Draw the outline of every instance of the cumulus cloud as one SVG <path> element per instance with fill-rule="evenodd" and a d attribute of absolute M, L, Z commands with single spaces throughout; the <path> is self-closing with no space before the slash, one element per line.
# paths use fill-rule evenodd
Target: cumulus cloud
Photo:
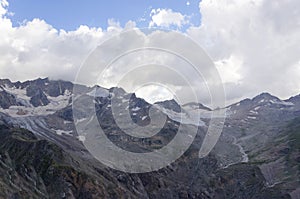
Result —
<path fill-rule="evenodd" d="M 203 46 L 216 63 L 222 77 L 225 81 L 227 96 L 230 100 L 237 100 L 244 97 L 251 97 L 262 91 L 267 91 L 284 98 L 300 93 L 299 53 L 300 49 L 300 11 L 299 13 L 300 2 L 296 0 L 281 1 L 279 0 L 270 1 L 266 0 L 247 0 L 243 1 L 235 0 L 203 0 L 200 4 L 200 10 L 202 15 L 201 26 L 191 28 L 186 32 Z"/>
<path fill-rule="evenodd" d="M 139 97 L 144 91 L 144 96 L 150 101 L 161 100 L 163 95 L 169 100 L 171 95 L 184 103 L 192 101 L 210 103 L 210 96 L 216 93 L 222 94 L 215 91 L 221 87 L 218 80 L 217 72 L 209 58 L 201 48 L 194 42 L 181 34 L 177 32 L 168 32 L 156 30 L 146 34 L 142 30 L 136 29 L 124 31 L 123 33 L 111 38 L 98 47 L 84 64 L 79 74 L 77 81 L 86 83 L 90 85 L 98 84 L 107 87 L 111 87 L 116 86 L 124 88 L 129 92 L 133 92 L 139 90 Z M 212 90 L 207 89 L 208 85 Z M 153 89 L 150 93 L 149 89 Z"/>
<path fill-rule="evenodd" d="M 82 25 L 73 31 L 57 30 L 43 20 L 39 19 L 33 19 L 32 21 L 28 21 L 16 27 L 13 26 L 11 20 L 6 16 L 8 3 L 6 0 L 2 0 L 0 6 L 1 17 L 0 20 L 0 52 L 1 56 L 0 63 L 0 74 L 1 78 L 8 78 L 14 81 L 18 80 L 22 81 L 39 77 L 48 77 L 56 79 L 63 79 L 73 81 L 80 66 L 92 50 L 94 50 L 102 41 L 118 32 L 122 29 L 117 23 L 112 20 L 109 21 L 109 26 L 106 31 L 99 28 L 93 28 Z M 129 23 L 132 27 L 135 23 Z"/>
<path fill-rule="evenodd" d="M 195 70 L 184 59 L 167 52 L 154 50 L 154 51 L 141 50 L 116 60 L 102 75 L 98 73 L 103 69 L 100 67 L 106 67 L 108 63 L 128 50 L 137 49 L 154 46 L 164 49 L 171 49 L 184 57 L 188 57 L 192 60 L 200 61 L 200 65 L 205 59 L 205 53 L 197 51 L 198 46 L 193 43 L 187 43 L 183 36 L 177 32 L 165 32 L 157 30 L 146 33 L 138 29 L 134 29 L 136 25 L 134 21 L 130 21 L 123 27 L 116 21 L 111 18 L 108 22 L 108 28 L 104 30 L 100 28 L 93 28 L 83 25 L 73 31 L 58 30 L 43 20 L 39 19 L 34 19 L 16 27 L 13 26 L 11 20 L 4 14 L 0 20 L 0 51 L 1 55 L 0 64 L 0 74 L 1 78 L 8 78 L 14 81 L 22 81 L 42 77 L 49 77 L 55 79 L 61 79 L 74 81 L 79 71 L 80 75 L 76 82 L 92 85 L 97 83 L 102 86 L 106 87 L 119 86 L 124 88 L 129 92 L 133 92 L 139 90 L 139 95 L 147 98 L 152 102 L 158 100 L 162 100 L 164 96 L 169 99 L 171 95 L 177 95 L 181 96 L 181 101 L 186 102 L 195 97 L 193 93 L 192 89 L 197 89 L 197 94 L 201 92 L 203 101 L 207 100 L 209 103 L 209 93 L 206 87 L 206 82 L 201 74 L 197 75 Z M 160 83 L 173 92 L 169 93 L 164 89 L 160 89 L 150 84 L 144 89 L 139 89 L 140 85 L 146 84 L 150 82 L 155 84 Z M 201 73 L 210 73 L 210 69 L 204 62 Z M 96 56 L 86 62 L 85 61 L 92 52 L 97 52 Z M 174 23 L 179 25 L 184 22 L 180 18 L 179 22 L 169 21 L 170 24 Z M 176 45 L 169 45 L 175 40 L 177 41 Z M 87 63 L 87 67 L 81 67 L 83 63 Z M 96 47 L 102 44 L 98 50 L 94 51 Z M 2 13 L 7 13 L 6 5 L 3 9 L 6 10 Z M 180 41 L 178 38 L 179 35 L 183 37 Z M 210 79 L 206 79 L 206 81 L 215 82 Z M 125 32 L 119 36 L 120 32 Z M 142 69 L 137 69 L 142 65 Z"/>
<path fill-rule="evenodd" d="M 57 30 L 45 21 L 40 19 L 35 19 L 26 22 L 16 27 L 13 26 L 11 20 L 3 15 L 0 20 L 0 51 L 1 55 L 0 66 L 0 74 L 1 78 L 8 78 L 14 81 L 23 81 L 40 77 L 49 77 L 55 79 L 62 79 L 90 85 L 98 84 L 107 88 L 117 86 L 124 88 L 129 92 L 138 91 L 139 96 L 144 97 L 152 102 L 177 95 L 177 98 L 183 102 L 187 102 L 193 98 L 197 101 L 195 95 L 200 96 L 200 87 L 203 100 L 198 101 L 204 101 L 204 97 L 209 102 L 209 93 L 206 87 L 207 81 L 212 82 L 216 82 L 210 79 L 203 79 L 205 73 L 209 74 L 211 69 L 205 62 L 206 58 L 204 53 L 197 50 L 198 46 L 192 42 L 188 43 L 185 36 L 177 32 L 164 32 L 158 30 L 146 33 L 138 29 L 134 29 L 136 25 L 134 21 L 129 21 L 123 29 L 117 21 L 110 19 L 108 22 L 108 27 L 105 31 L 100 28 L 92 28 L 83 25 L 74 31 Z M 170 49 L 183 57 L 187 57 L 203 67 L 201 68 L 202 76 L 186 61 L 182 57 L 163 50 L 144 50 L 141 48 L 152 47 L 154 46 L 160 49 Z M 108 64 L 119 56 L 130 50 L 136 49 L 141 49 L 120 58 L 116 60 L 107 68 Z M 154 87 L 152 83 L 164 85 L 165 89 Z M 169 45 L 176 39 L 176 45 Z M 142 89 L 141 85 L 148 85 Z M 95 57 L 90 53 L 95 53 Z M 103 73 L 99 74 L 103 69 Z"/>
<path fill-rule="evenodd" d="M 245 97 L 251 97 L 263 91 L 267 91 L 283 98 L 300 93 L 300 14 L 299 10 L 300 1 L 294 0 L 283 1 L 279 0 L 270 1 L 266 0 L 202 0 L 199 6 L 202 18 L 200 26 L 187 29 L 186 34 L 191 37 L 206 50 L 218 69 L 225 86 L 229 104 Z M 42 19 L 35 19 L 25 22 L 17 27 L 13 26 L 7 9 L 9 5 L 6 0 L 0 0 L 0 78 L 9 78 L 15 81 L 46 77 L 73 81 L 81 65 L 88 56 L 98 45 L 122 31 L 137 27 L 134 21 L 130 21 L 123 27 L 116 21 L 110 18 L 107 29 L 95 28 L 82 25 L 73 31 L 57 30 Z M 150 56 L 141 53 L 132 55 L 115 63 L 104 75 L 108 77 L 98 82 L 106 86 L 115 86 L 118 80 L 116 74 L 126 74 L 130 65 L 136 65 L 140 64 L 139 60 L 158 65 L 172 65 L 192 82 L 200 82 L 198 90 L 208 94 L 205 84 L 206 77 L 200 80 L 185 68 L 188 67 L 178 59 L 161 53 Z M 124 50 L 131 46 L 140 46 L 158 43 L 167 46 L 173 43 L 174 39 L 173 35 L 157 31 L 150 34 L 137 30 L 135 35 L 129 35 L 111 46 L 107 46 L 103 52 L 104 58 L 109 56 L 110 49 Z M 132 79 L 122 83 L 130 92 L 138 89 L 135 85 L 158 79 L 164 79 L 167 86 L 173 85 L 172 90 L 188 98 L 189 91 L 185 83 L 178 81 L 166 73 L 160 73 L 163 69 L 149 73 L 143 73 L 143 71 L 135 71 Z M 150 14 L 151 20 L 148 26 L 152 27 L 179 28 L 188 24 L 189 17 L 169 9 L 153 9 Z M 163 89 L 158 95 L 158 87 L 148 86 L 143 91 L 139 91 L 140 96 L 143 93 L 154 102 L 153 93 L 157 94 L 160 101 L 165 96 L 170 99 L 170 93 Z M 187 46 L 183 43 L 181 47 L 182 53 L 192 53 L 192 57 L 199 56 L 192 46 Z M 209 103 L 209 95 L 203 94 L 202 99 L 204 103 Z M 83 81 L 88 84 L 91 79 L 87 78 Z"/>
<path fill-rule="evenodd" d="M 184 15 L 183 15 L 179 12 L 175 12 L 170 9 L 162 9 L 158 8 L 160 9 L 152 9 L 151 14 L 150 12 L 151 22 L 149 23 L 149 27 L 153 27 L 155 26 L 168 28 L 172 26 L 181 27 L 184 25 L 189 23 L 188 16 Z"/>

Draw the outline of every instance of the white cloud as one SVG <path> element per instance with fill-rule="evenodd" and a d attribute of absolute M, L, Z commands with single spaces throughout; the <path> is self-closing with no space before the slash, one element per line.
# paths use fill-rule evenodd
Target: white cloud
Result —
<path fill-rule="evenodd" d="M 149 27 L 157 26 L 160 27 L 164 27 L 169 28 L 170 26 L 183 27 L 181 26 L 189 23 L 188 18 L 187 16 L 183 15 L 179 12 L 175 12 L 170 9 L 152 9 L 150 14 L 151 20 L 150 24 L 149 22 Z"/>
<path fill-rule="evenodd" d="M 172 41 L 176 40 L 178 33 L 156 31 L 146 34 L 140 30 L 133 31 L 129 34 L 121 35 L 116 34 L 122 31 L 130 30 L 135 27 L 135 22 L 129 21 L 123 29 L 117 21 L 112 19 L 108 21 L 109 25 L 105 31 L 100 28 L 92 28 L 82 25 L 74 31 L 57 30 L 43 20 L 39 19 L 34 19 L 18 26 L 14 27 L 10 19 L 5 17 L 0 17 L 0 78 L 8 78 L 14 81 L 23 81 L 40 77 L 49 77 L 55 79 L 61 79 L 74 81 L 77 73 L 87 57 L 99 45 L 115 35 L 119 35 L 106 45 L 104 42 L 103 52 L 90 64 L 91 68 L 84 72 L 83 78 L 78 81 L 91 85 L 95 83 L 107 87 L 116 86 L 117 83 L 128 91 L 135 91 L 142 83 L 164 81 L 161 83 L 174 92 L 181 92 L 187 101 L 190 97 L 191 89 L 185 88 L 187 85 L 180 76 L 184 76 L 193 82 L 202 82 L 205 91 L 205 84 L 203 80 L 199 80 L 195 74 L 189 72 L 187 63 L 182 59 L 163 52 L 138 52 L 116 62 L 103 74 L 107 77 L 98 82 L 96 81 L 99 76 L 99 72 L 101 64 L 113 56 L 117 57 L 123 51 L 132 47 L 140 48 L 147 44 L 149 46 L 159 44 L 163 49 L 169 46 Z M 159 88 L 149 86 L 146 92 L 144 89 L 144 97 L 148 97 L 149 101 L 161 100 L 165 97 L 170 98 L 170 94 L 162 90 L 158 93 Z M 138 66 L 145 63 L 149 65 L 146 72 L 143 70 L 139 70 L 128 73 L 132 66 Z M 191 46 L 178 42 L 178 48 L 184 53 L 189 53 Z M 178 74 L 170 72 L 168 68 L 161 68 L 165 65 L 181 72 Z M 118 78 L 122 77 L 125 73 L 127 81 L 120 81 Z M 150 65 L 162 65 L 151 70 Z M 147 95 L 148 92 L 157 95 Z M 152 88 L 152 93 L 148 89 Z M 200 55 L 195 54 L 197 58 Z M 177 79 L 173 77 L 177 75 Z M 139 94 L 143 94 L 140 90 Z"/>
<path fill-rule="evenodd" d="M 202 17 L 200 27 L 192 27 L 186 32 L 203 46 L 212 58 L 220 67 L 220 63 L 226 63 L 220 71 L 222 77 L 226 80 L 227 92 L 229 99 L 253 96 L 262 91 L 267 91 L 284 98 L 300 93 L 299 82 L 300 84 L 300 72 L 295 68 L 300 59 L 300 14 L 299 9 L 300 5 L 300 1 L 296 0 L 283 1 L 279 0 L 270 1 L 266 0 L 203 0 L 200 4 L 200 9 Z M 237 59 L 235 62 L 233 58 Z"/>
<path fill-rule="evenodd" d="M 73 80 L 77 70 L 81 63 L 91 50 L 93 50 L 102 39 L 104 35 L 103 29 L 90 28 L 86 26 L 80 26 L 77 30 L 67 32 L 63 30 L 58 31 L 44 21 L 39 19 L 35 19 L 24 24 L 18 27 L 13 27 L 11 21 L 8 19 L 2 18 L 0 21 L 0 50 L 1 54 L 0 67 L 0 76 L 12 79 L 13 80 L 23 80 L 47 76 L 55 78 L 63 78 L 69 80 Z"/>
<path fill-rule="evenodd" d="M 8 3 L 7 1 L 2 0 L 0 4 L 0 52 L 1 56 L 0 63 L 0 78 L 8 78 L 14 81 L 18 80 L 22 81 L 39 77 L 48 77 L 58 79 L 58 78 L 73 81 L 80 66 L 89 53 L 94 49 L 104 40 L 109 37 L 122 30 L 122 28 L 116 23 L 111 20 L 106 31 L 99 28 L 92 28 L 82 25 L 74 31 L 57 30 L 43 20 L 39 19 L 33 19 L 32 21 L 28 21 L 16 27 L 13 26 L 11 20 L 6 16 Z M 128 23 L 133 27 L 135 23 Z"/>
<path fill-rule="evenodd" d="M 202 100 L 194 100 L 192 101 L 210 103 L 210 94 L 207 89 L 208 82 L 214 82 L 213 86 L 217 86 L 217 81 L 214 81 L 215 76 L 210 76 L 213 72 L 211 66 L 207 61 L 206 55 L 191 41 L 177 32 L 170 32 L 154 31 L 147 34 L 137 29 L 119 35 L 101 45 L 90 58 L 79 73 L 78 82 L 83 82 L 91 85 L 98 84 L 107 87 L 117 86 L 123 88 L 129 92 L 133 92 L 139 89 L 142 85 L 147 85 L 147 89 L 143 89 L 138 92 L 139 96 L 146 97 L 148 101 L 162 100 L 162 95 L 166 98 L 170 98 L 170 93 L 153 85 L 162 85 L 167 89 L 173 93 L 176 98 L 183 102 L 188 102 L 197 97 Z M 170 45 L 175 40 L 176 44 Z M 202 74 L 198 74 L 199 69 Z M 143 91 L 144 95 L 140 95 Z M 195 67 L 202 67 L 195 69 Z"/>
<path fill-rule="evenodd" d="M 216 66 L 221 76 L 223 83 L 239 83 L 239 82 L 241 79 L 241 74 L 240 76 L 239 71 L 240 69 L 242 64 L 241 60 L 234 56 L 231 56 L 227 59 L 226 59 L 218 61 L 215 62 L 215 66 Z"/>
<path fill-rule="evenodd" d="M 187 33 L 204 48 L 215 62 L 225 86 L 227 96 L 230 102 L 246 97 L 251 97 L 263 91 L 267 91 L 284 98 L 300 93 L 300 14 L 299 10 L 300 1 L 294 0 L 283 1 L 279 0 L 270 1 L 266 0 L 204 0 L 200 2 L 201 20 L 201 26 L 188 28 Z M 73 31 L 57 30 L 41 19 L 35 19 L 15 27 L 13 26 L 7 8 L 9 3 L 5 0 L 0 0 L 0 77 L 15 80 L 24 80 L 48 76 L 56 79 L 60 78 L 73 81 L 79 68 L 79 67 L 92 50 L 102 42 L 123 30 L 128 30 L 136 26 L 135 22 L 129 21 L 123 28 L 116 20 L 110 19 L 108 29 L 94 28 L 83 25 Z M 150 16 L 151 18 L 150 27 L 163 27 L 167 28 L 178 27 L 188 24 L 189 17 L 169 9 L 153 9 Z M 129 36 L 121 42 L 120 49 L 139 44 L 134 42 L 146 43 L 150 40 L 166 46 L 173 36 L 157 32 L 149 37 L 139 31 L 133 38 Z M 159 73 L 145 74 L 141 73 L 134 78 L 135 82 L 129 81 L 125 86 L 135 89 L 132 85 L 140 81 L 153 80 L 153 77 L 171 80 L 166 74 Z M 114 80 L 113 74 L 125 72 L 129 67 L 120 67 L 116 66 L 105 74 L 110 77 L 111 82 L 101 82 L 107 85 L 113 85 Z M 174 63 L 180 69 L 179 60 L 162 55 L 152 62 L 168 64 Z M 187 90 L 182 82 L 171 82 L 175 85 L 172 89 L 187 96 Z M 198 54 L 190 48 L 182 44 L 182 52 Z M 115 64 L 129 65 L 140 56 Z M 191 79 L 195 79 L 194 75 L 182 72 Z M 206 90 L 205 86 L 200 85 L 199 89 Z M 157 89 L 152 91 L 148 93 L 157 93 Z M 209 101 L 206 95 L 204 100 Z M 161 99 L 162 95 L 157 95 Z"/>

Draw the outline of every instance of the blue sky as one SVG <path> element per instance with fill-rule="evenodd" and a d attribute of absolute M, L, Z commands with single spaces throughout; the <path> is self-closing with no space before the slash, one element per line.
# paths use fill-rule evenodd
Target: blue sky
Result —
<path fill-rule="evenodd" d="M 39 18 L 44 20 L 55 28 L 57 29 L 74 30 L 81 25 L 86 25 L 90 27 L 97 27 L 106 28 L 108 19 L 114 19 L 119 22 L 123 26 L 130 20 L 135 21 L 138 27 L 147 27 L 151 19 L 149 15 L 152 9 L 171 9 L 175 12 L 179 12 L 190 17 L 190 24 L 197 26 L 200 24 L 199 0 L 125 0 L 127 1 L 119 0 L 109 0 L 105 1 L 93 0 L 89 0 L 85 1 L 81 0 L 50 0 L 46 1 L 36 0 L 9 0 L 9 11 L 15 14 L 10 17 L 14 25 L 17 26 L 25 20 L 29 21 L 35 18 Z"/>

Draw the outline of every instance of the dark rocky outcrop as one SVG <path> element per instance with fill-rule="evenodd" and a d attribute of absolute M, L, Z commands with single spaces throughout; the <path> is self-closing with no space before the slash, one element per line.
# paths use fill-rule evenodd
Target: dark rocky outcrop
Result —
<path fill-rule="evenodd" d="M 139 198 L 138 194 L 134 197 L 134 194 L 119 185 L 117 180 L 114 180 L 114 176 L 110 174 L 104 169 L 100 170 L 99 166 L 96 170 L 97 164 L 90 166 L 83 162 L 78 166 L 79 162 L 61 148 L 51 142 L 44 140 L 39 140 L 30 132 L 23 129 L 13 128 L 2 124 L 0 128 L 0 197 L 3 198 Z M 91 169 L 82 170 L 83 167 Z"/>
<path fill-rule="evenodd" d="M 17 101 L 14 95 L 10 94 L 3 90 L 1 92 L 0 90 L 0 107 L 4 109 L 8 109 L 11 106 L 18 105 Z M 0 89 L 1 90 L 1 86 Z"/>

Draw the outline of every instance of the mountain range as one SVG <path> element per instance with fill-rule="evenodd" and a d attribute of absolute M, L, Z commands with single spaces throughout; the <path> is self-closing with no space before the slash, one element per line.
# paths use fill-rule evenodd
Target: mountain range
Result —
<path fill-rule="evenodd" d="M 186 152 L 178 159 L 167 167 L 152 172 L 131 174 L 112 169 L 102 164 L 92 156 L 83 144 L 86 137 L 76 131 L 76 125 L 88 122 L 92 119 L 90 107 L 78 107 L 75 111 L 73 107 L 75 97 L 73 91 L 75 85 L 71 82 L 46 78 L 23 82 L 12 82 L 6 79 L 0 80 L 0 198 L 188 198 L 255 198 L 268 199 L 285 198 L 300 199 L 300 95 L 292 97 L 286 100 L 282 100 L 268 93 L 263 93 L 251 99 L 246 99 L 226 107 L 222 108 L 226 113 L 225 124 L 220 138 L 209 155 L 203 158 L 199 158 L 199 151 L 210 123 L 210 115 L 215 110 L 198 103 L 192 103 L 180 105 L 174 100 L 170 100 L 151 104 L 120 88 L 114 88 L 106 89 L 99 86 L 89 87 L 82 85 L 76 85 L 80 90 L 82 96 L 86 98 L 93 98 L 93 107 L 96 111 L 97 119 L 106 135 L 114 144 L 123 149 L 140 153 L 144 153 L 161 148 L 169 143 L 175 135 L 180 125 L 187 133 L 195 129 L 199 132 L 193 142 Z M 120 110 L 119 115 L 125 114 L 121 110 L 129 111 L 132 121 L 141 126 L 145 126 L 151 122 L 149 114 L 151 108 L 167 117 L 167 121 L 160 132 L 151 138 L 135 138 L 123 132 L 113 117 L 112 102 Z M 78 116 L 74 120 L 74 110 Z M 180 141 L 186 142 L 189 136 Z M 201 121 L 196 116 L 199 112 Z"/>

